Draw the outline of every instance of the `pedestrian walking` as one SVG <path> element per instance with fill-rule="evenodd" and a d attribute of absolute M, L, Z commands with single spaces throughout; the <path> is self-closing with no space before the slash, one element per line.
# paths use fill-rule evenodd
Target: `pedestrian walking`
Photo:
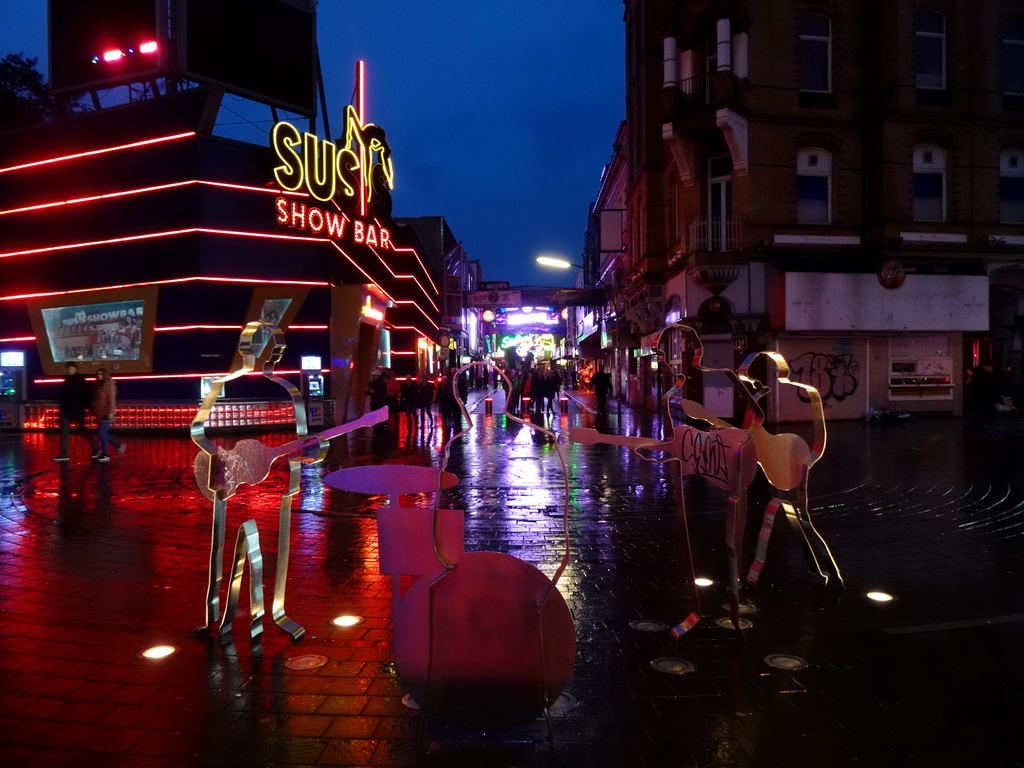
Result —
<path fill-rule="evenodd" d="M 369 410 L 375 411 L 388 405 L 387 398 L 388 400 L 387 378 L 383 372 L 378 370 L 373 372 L 369 383 L 365 391 L 369 398 Z M 387 422 L 380 422 L 374 425 L 374 432 L 378 435 L 383 434 L 387 428 Z"/>
<path fill-rule="evenodd" d="M 78 433 L 88 440 L 85 431 L 85 413 L 92 400 L 92 392 L 91 387 L 85 376 L 79 373 L 77 363 L 69 360 L 65 367 L 66 375 L 60 386 L 58 394 L 59 410 L 60 448 L 59 454 L 53 460 L 59 462 L 69 462 L 70 435 L 73 424 Z"/>
<path fill-rule="evenodd" d="M 109 462 L 109 449 L 113 448 L 119 455 L 124 453 L 126 445 L 112 436 L 110 431 L 116 415 L 117 397 L 115 383 L 106 368 L 98 368 L 96 374 L 97 382 L 93 392 L 91 409 L 97 420 L 98 427 L 97 434 L 97 441 L 94 445 L 92 458 L 99 462 Z"/>
<path fill-rule="evenodd" d="M 417 407 L 420 426 L 424 426 L 429 421 L 430 425 L 433 426 L 432 404 L 435 398 L 435 392 L 433 383 L 425 376 L 421 375 L 417 389 Z"/>
<path fill-rule="evenodd" d="M 417 412 L 419 395 L 418 392 L 419 387 L 415 378 L 410 376 L 402 382 L 400 390 L 401 394 L 401 408 L 406 417 L 408 431 L 414 430 L 417 420 Z"/>
<path fill-rule="evenodd" d="M 612 377 L 604 370 L 604 366 L 601 366 L 598 372 L 593 375 L 591 381 L 597 400 L 598 407 L 596 411 L 600 414 L 607 414 L 608 410 L 608 397 L 612 392 Z"/>

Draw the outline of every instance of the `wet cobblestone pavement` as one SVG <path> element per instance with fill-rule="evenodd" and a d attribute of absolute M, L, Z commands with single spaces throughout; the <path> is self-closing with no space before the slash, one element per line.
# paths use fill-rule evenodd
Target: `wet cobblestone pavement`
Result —
<path fill-rule="evenodd" d="M 596 425 L 586 398 L 574 397 L 568 413 L 548 418 L 565 452 L 570 474 L 571 561 L 558 585 L 574 616 L 578 643 L 574 671 L 550 719 L 486 733 L 435 722 L 404 706 L 392 662 L 391 577 L 379 574 L 374 509 L 386 499 L 329 489 L 321 478 L 337 468 L 380 463 L 438 464 L 446 431 L 397 428 L 379 438 L 369 428 L 336 440 L 325 464 L 306 469 L 293 516 L 287 613 L 308 631 L 296 644 L 268 620 L 262 646 L 249 642 L 246 597 L 234 621 L 234 644 L 197 637 L 192 628 L 202 625 L 211 511 L 192 481 L 193 445 L 185 435 L 126 435 L 128 452 L 108 465 L 91 464 L 82 440 L 70 465 L 55 465 L 56 434 L 0 435 L 0 754 L 9 766 L 465 766 L 668 767 L 857 766 L 1024 766 L 1024 609 L 1020 604 L 1024 578 L 1024 422 L 1015 418 L 984 422 L 938 417 L 883 424 L 831 423 L 827 451 L 810 475 L 811 514 L 841 568 L 846 587 L 830 591 L 814 585 L 793 531 L 779 519 L 759 586 L 743 594 L 751 624 L 742 641 L 714 622 L 727 615 L 724 493 L 692 478 L 684 483 L 697 572 L 715 582 L 701 591 L 702 622 L 681 638 L 629 626 L 640 619 L 672 626 L 692 609 L 673 471 L 616 447 L 566 445 L 569 427 Z M 449 467 L 462 481 L 443 495 L 442 506 L 466 510 L 466 551 L 489 550 L 513 554 L 551 575 L 563 554 L 561 472 L 554 443 L 499 415 L 487 417 L 477 391 L 469 399 L 477 426 L 452 448 Z M 274 574 L 278 498 L 286 473 L 278 466 L 263 486 L 242 489 L 228 506 L 229 541 L 240 522 L 254 517 L 260 528 L 268 601 Z M 604 432 L 660 437 L 659 417 L 626 409 L 597 423 Z M 768 489 L 756 483 L 750 494 L 747 558 L 752 552 Z M 179 652 L 157 663 L 137 658 L 138 651 L 162 642 L 178 646 Z M 795 655 L 808 662 L 804 669 L 774 669 L 764 659 L 771 654 Z M 688 674 L 666 674 L 650 664 L 665 657 L 694 665 Z M 307 654 L 325 657 L 321 666 L 293 670 L 288 661 Z M 365 617 L 357 627 L 337 628 L 329 620 L 345 612 Z M 865 598 L 872 589 L 896 595 L 884 605 Z M 286 443 L 287 434 L 269 434 L 266 443 Z"/>

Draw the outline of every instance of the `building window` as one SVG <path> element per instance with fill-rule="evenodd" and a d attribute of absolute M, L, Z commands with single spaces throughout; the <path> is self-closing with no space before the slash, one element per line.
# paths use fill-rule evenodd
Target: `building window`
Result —
<path fill-rule="evenodd" d="M 705 45 L 705 102 L 711 104 L 714 100 L 714 90 L 713 88 L 714 76 L 717 71 L 718 64 L 717 51 L 717 36 L 715 28 L 713 27 L 706 36 Z"/>
<path fill-rule="evenodd" d="M 798 224 L 831 224 L 831 154 L 826 150 L 818 148 L 804 148 L 797 153 L 797 175 L 796 218 Z"/>
<path fill-rule="evenodd" d="M 1002 79 L 1002 89 L 1004 94 L 1014 96 L 1024 96 L 1024 18 L 1014 18 L 1005 20 L 1002 25 L 1001 61 Z"/>
<path fill-rule="evenodd" d="M 1017 224 L 1024 223 L 1024 149 L 1015 148 L 1004 150 L 1000 155 L 1000 185 L 999 189 L 1000 205 L 1000 222 L 1005 223 Z"/>
<path fill-rule="evenodd" d="M 916 12 L 914 21 L 915 39 L 915 56 L 916 85 L 917 89 L 940 90 L 946 89 L 946 45 L 945 18 L 940 14 L 929 9 Z"/>
<path fill-rule="evenodd" d="M 799 17 L 799 45 L 800 91 L 814 93 L 832 93 L 831 53 L 831 22 L 829 18 L 815 14 L 804 14 Z"/>
<path fill-rule="evenodd" d="M 912 219 L 917 222 L 942 222 L 946 220 L 946 152 L 942 148 L 932 145 L 920 145 L 913 150 L 913 204 Z"/>

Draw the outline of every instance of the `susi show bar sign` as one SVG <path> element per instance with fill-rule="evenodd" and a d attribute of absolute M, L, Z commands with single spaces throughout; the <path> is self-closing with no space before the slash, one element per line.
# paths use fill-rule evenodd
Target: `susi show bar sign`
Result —
<path fill-rule="evenodd" d="M 302 133 L 289 122 L 278 122 L 271 132 L 271 145 L 279 163 L 274 169 L 274 179 L 281 189 L 290 192 L 304 192 L 324 206 L 311 205 L 283 195 L 275 199 L 275 218 L 278 224 L 336 239 L 387 249 L 393 248 L 389 230 L 379 224 L 379 220 L 390 218 L 394 175 L 391 153 L 384 130 L 373 124 L 364 125 L 355 108 L 350 104 L 347 108 L 344 142 L 339 145 L 310 133 Z"/>

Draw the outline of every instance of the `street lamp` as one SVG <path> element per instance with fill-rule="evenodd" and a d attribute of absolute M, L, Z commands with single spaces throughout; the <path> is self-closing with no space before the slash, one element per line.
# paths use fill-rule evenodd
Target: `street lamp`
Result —
<path fill-rule="evenodd" d="M 583 265 L 574 263 L 559 257 L 540 255 L 535 258 L 536 263 L 542 266 L 560 269 L 569 269 L 574 267 L 582 269 Z"/>

